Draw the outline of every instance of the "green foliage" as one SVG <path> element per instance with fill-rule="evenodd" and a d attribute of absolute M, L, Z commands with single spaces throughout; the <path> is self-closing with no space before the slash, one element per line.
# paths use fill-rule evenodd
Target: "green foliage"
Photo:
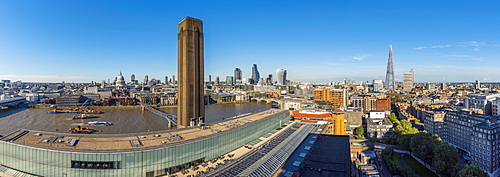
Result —
<path fill-rule="evenodd" d="M 391 102 L 405 102 L 406 100 L 402 98 L 401 99 L 399 95 L 395 95 L 397 96 L 391 97 Z"/>
<path fill-rule="evenodd" d="M 403 177 L 415 177 L 415 175 L 409 170 L 401 166 L 400 159 L 400 153 L 394 152 L 392 147 L 386 147 L 382 152 L 384 160 L 389 171 L 392 175 L 398 175 L 398 174 Z"/>
<path fill-rule="evenodd" d="M 397 117 L 395 113 L 391 113 L 388 117 L 394 124 L 394 121 L 398 121 Z"/>
<path fill-rule="evenodd" d="M 411 152 L 417 157 L 419 158 L 428 164 L 431 164 L 434 156 L 434 149 L 439 145 L 441 140 L 437 135 L 425 132 L 421 132 L 414 134 L 412 138 L 411 137 L 410 148 Z"/>
<path fill-rule="evenodd" d="M 461 177 L 488 177 L 489 175 L 477 166 L 473 165 L 466 165 L 459 171 L 458 172 L 456 176 Z"/>
<path fill-rule="evenodd" d="M 360 135 L 359 133 L 356 137 L 356 139 L 362 139 L 361 133 Z"/>
<path fill-rule="evenodd" d="M 364 128 L 361 126 L 360 126 L 356 128 L 356 134 L 359 135 L 363 135 L 364 133 Z"/>
<path fill-rule="evenodd" d="M 409 166 L 417 173 L 421 176 L 424 177 L 438 177 L 436 174 L 431 171 L 421 164 L 411 156 L 406 154 L 404 156 L 404 160 L 407 165 Z"/>
<path fill-rule="evenodd" d="M 314 100 L 315 104 L 320 105 L 331 105 L 332 103 L 328 101 L 320 100 L 315 100 L 315 102 Z"/>
<path fill-rule="evenodd" d="M 452 176 L 454 173 L 454 169 L 455 165 L 459 162 L 458 156 L 455 147 L 446 143 L 440 143 L 434 150 L 434 157 L 432 161 L 432 168 L 439 174 L 443 176 Z"/>
<path fill-rule="evenodd" d="M 394 150 L 392 146 L 387 146 L 382 152 L 384 156 L 392 156 L 394 151 L 392 150 Z"/>
<path fill-rule="evenodd" d="M 399 135 L 408 134 L 413 134 L 418 133 L 418 129 L 412 126 L 412 125 L 409 121 L 405 120 L 401 120 L 399 124 L 397 124 L 394 128 L 395 133 Z"/>
<path fill-rule="evenodd" d="M 404 150 L 408 150 L 409 148 L 409 144 L 411 137 L 411 135 L 417 133 L 418 131 L 419 130 L 414 127 L 413 127 L 411 123 L 406 120 L 403 120 L 399 121 L 394 113 L 391 113 L 388 117 L 392 122 L 394 125 L 393 132 L 393 136 L 391 140 L 391 143 L 396 143 L 400 145 Z"/>
<path fill-rule="evenodd" d="M 410 145 L 411 139 L 413 135 L 414 134 L 405 134 L 398 136 L 397 141 L 397 143 L 400 145 L 401 149 L 406 150 L 410 150 Z"/>

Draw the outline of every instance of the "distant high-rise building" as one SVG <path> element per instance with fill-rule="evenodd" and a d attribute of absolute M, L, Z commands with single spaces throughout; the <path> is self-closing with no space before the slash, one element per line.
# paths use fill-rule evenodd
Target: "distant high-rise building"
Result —
<path fill-rule="evenodd" d="M 226 85 L 233 85 L 234 81 L 234 77 L 232 76 L 226 76 Z"/>
<path fill-rule="evenodd" d="M 149 85 L 156 85 L 157 84 L 157 80 L 154 78 L 153 78 L 149 81 Z"/>
<path fill-rule="evenodd" d="M 242 83 L 242 72 L 240 68 L 235 68 L 234 73 L 234 77 L 235 83 Z"/>
<path fill-rule="evenodd" d="M 211 79 L 211 75 L 209 75 L 208 84 L 211 85 L 212 83 Z"/>
<path fill-rule="evenodd" d="M 178 25 L 178 73 L 178 105 L 177 114 L 179 125 L 186 127 L 190 126 L 191 117 L 197 120 L 200 117 L 205 117 L 204 98 L 204 43 L 203 24 L 201 20 L 189 17 L 185 17 Z"/>
<path fill-rule="evenodd" d="M 168 85 L 169 84 L 169 80 L 168 76 L 165 76 L 165 85 Z"/>
<path fill-rule="evenodd" d="M 396 85 L 394 75 L 394 69 L 392 49 L 392 45 L 390 45 L 389 52 L 388 62 L 387 65 L 385 89 L 395 91 L 396 89 Z"/>
<path fill-rule="evenodd" d="M 447 84 L 445 83 L 441 83 L 440 88 L 442 90 L 446 90 L 447 88 Z"/>
<path fill-rule="evenodd" d="M 131 82 L 134 82 L 135 80 L 135 74 L 132 74 L 131 77 Z"/>
<path fill-rule="evenodd" d="M 373 83 L 373 91 L 377 92 L 382 90 L 384 87 L 383 81 L 381 80 L 375 80 L 374 78 Z"/>
<path fill-rule="evenodd" d="M 220 85 L 220 78 L 217 76 L 215 80 L 215 85 Z"/>
<path fill-rule="evenodd" d="M 404 73 L 403 76 L 403 91 L 405 92 L 409 92 L 413 89 L 414 79 L 414 72 L 412 68 L 409 73 Z"/>
<path fill-rule="evenodd" d="M 280 85 L 286 85 L 286 81 L 287 71 L 284 69 L 278 69 L 276 70 L 277 78 L 277 84 Z"/>
<path fill-rule="evenodd" d="M 259 85 L 266 85 L 266 79 L 264 78 L 260 78 L 259 82 L 256 83 Z"/>
<path fill-rule="evenodd" d="M 252 79 L 254 78 L 248 78 L 247 81 L 247 83 L 252 84 L 254 84 L 256 82 Z"/>
<path fill-rule="evenodd" d="M 148 85 L 149 83 L 148 75 L 145 75 L 143 83 L 143 85 Z"/>
<path fill-rule="evenodd" d="M 269 84 L 273 84 L 273 75 L 271 74 L 269 74 L 267 80 L 268 85 Z"/>
<path fill-rule="evenodd" d="M 257 64 L 253 64 L 252 71 L 252 77 L 253 83 L 250 84 L 257 84 L 255 83 L 259 82 L 260 78 L 260 76 L 257 66 Z"/>
<path fill-rule="evenodd" d="M 171 83 L 173 84 L 177 84 L 177 83 L 175 79 L 175 75 L 172 75 L 171 78 Z"/>
<path fill-rule="evenodd" d="M 478 90 L 481 88 L 480 82 L 481 81 L 477 80 L 475 82 L 475 89 Z"/>

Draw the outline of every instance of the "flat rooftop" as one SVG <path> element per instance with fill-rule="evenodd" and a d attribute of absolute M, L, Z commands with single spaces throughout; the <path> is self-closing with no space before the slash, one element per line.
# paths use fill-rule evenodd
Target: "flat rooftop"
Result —
<path fill-rule="evenodd" d="M 350 157 L 350 153 L 349 136 L 343 135 L 321 135 L 321 138 L 316 140 L 310 151 L 302 162 L 299 172 L 302 176 L 310 176 L 333 177 L 350 177 L 350 171 L 351 173 L 350 165 L 351 161 Z"/>
<path fill-rule="evenodd" d="M 236 129 L 240 127 L 246 126 L 255 122 L 283 112 L 288 112 L 288 110 L 270 109 L 268 110 L 212 124 L 208 124 L 205 129 L 198 127 L 192 127 L 188 128 L 167 130 L 154 132 L 149 132 L 126 134 L 76 134 L 64 133 L 44 132 L 33 130 L 23 130 L 18 132 L 14 132 L 4 137 L 7 140 L 11 139 L 10 143 L 45 149 L 75 152 L 107 153 L 114 152 L 126 152 L 150 149 L 162 148 L 185 143 L 196 140 L 207 138 L 226 131 Z M 23 132 L 21 131 L 30 131 L 27 134 L 15 137 Z"/>

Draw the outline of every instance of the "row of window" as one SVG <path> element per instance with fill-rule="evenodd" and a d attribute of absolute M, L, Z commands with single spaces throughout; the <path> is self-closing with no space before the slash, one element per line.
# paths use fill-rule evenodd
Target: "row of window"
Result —
<path fill-rule="evenodd" d="M 101 162 L 80 161 L 71 161 L 71 168 L 75 168 L 92 169 L 118 169 L 119 167 L 119 162 L 115 161 Z"/>

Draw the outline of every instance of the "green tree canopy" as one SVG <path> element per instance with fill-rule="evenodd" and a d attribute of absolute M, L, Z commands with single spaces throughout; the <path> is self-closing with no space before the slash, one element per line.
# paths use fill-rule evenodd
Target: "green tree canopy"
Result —
<path fill-rule="evenodd" d="M 473 165 L 465 165 L 457 174 L 458 177 L 489 177 L 489 175 L 477 166 Z"/>
<path fill-rule="evenodd" d="M 434 150 L 434 157 L 432 161 L 432 168 L 438 173 L 443 176 L 452 176 L 454 173 L 454 167 L 459 161 L 457 153 L 455 147 L 446 143 L 440 143 Z"/>
<path fill-rule="evenodd" d="M 410 150 L 410 145 L 411 139 L 413 135 L 414 134 L 404 134 L 397 137 L 397 142 L 403 150 Z"/>
<path fill-rule="evenodd" d="M 401 120 L 399 124 L 394 127 L 394 131 L 398 134 L 400 135 L 407 134 L 413 134 L 418 133 L 418 129 L 412 126 L 412 125 L 409 121 L 405 120 Z"/>
<path fill-rule="evenodd" d="M 361 126 L 360 126 L 356 128 L 357 139 L 361 139 L 361 138 L 364 133 L 364 128 Z"/>
<path fill-rule="evenodd" d="M 417 157 L 429 164 L 431 164 L 434 156 L 434 150 L 440 143 L 441 139 L 437 135 L 425 132 L 420 132 L 415 134 L 414 134 L 412 138 L 411 137 L 410 148 L 411 152 Z"/>
<path fill-rule="evenodd" d="M 399 95 L 395 95 L 397 96 L 391 97 L 391 101 L 394 102 L 405 102 L 406 100 L 402 98 L 401 99 Z"/>
<path fill-rule="evenodd" d="M 382 152 L 384 156 L 392 156 L 393 150 L 394 150 L 392 146 L 387 146 Z"/>
<path fill-rule="evenodd" d="M 361 126 L 360 126 L 356 128 L 356 134 L 360 135 L 364 134 L 364 128 Z"/>
<path fill-rule="evenodd" d="M 387 117 L 393 122 L 398 120 L 396 114 L 394 113 L 392 113 Z"/>

